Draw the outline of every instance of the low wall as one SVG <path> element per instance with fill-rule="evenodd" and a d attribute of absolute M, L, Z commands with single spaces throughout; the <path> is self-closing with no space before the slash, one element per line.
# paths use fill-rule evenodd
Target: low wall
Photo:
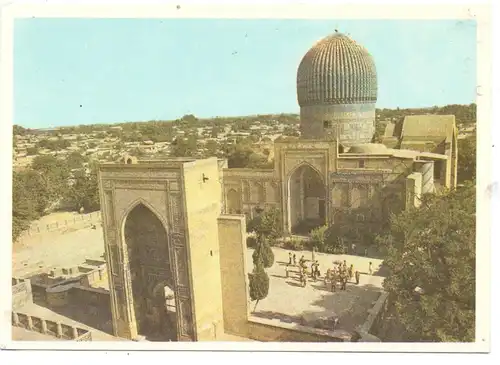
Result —
<path fill-rule="evenodd" d="M 362 325 L 357 328 L 357 331 L 360 337 L 359 342 L 382 342 L 376 335 L 377 333 L 377 329 L 380 324 L 386 306 L 387 300 L 389 294 L 387 292 L 383 292 L 375 302 L 372 308 L 368 310 L 368 315 L 365 321 Z"/>
<path fill-rule="evenodd" d="M 72 217 L 67 219 L 53 222 L 48 224 L 38 225 L 33 225 L 27 230 L 23 232 L 22 236 L 32 236 L 49 232 L 55 232 L 66 229 L 72 227 L 76 227 L 83 224 L 93 223 L 96 224 L 101 221 L 101 211 L 97 211 L 87 214 L 76 214 Z"/>
<path fill-rule="evenodd" d="M 12 278 L 12 305 L 14 310 L 17 310 L 27 304 L 33 302 L 32 286 L 30 280 L 24 279 Z"/>
<path fill-rule="evenodd" d="M 248 325 L 247 336 L 252 339 L 259 341 L 269 342 L 273 341 L 282 342 L 348 342 L 351 338 L 351 334 L 342 330 L 331 331 L 304 326 L 296 324 L 284 323 L 279 321 L 263 319 L 250 316 L 247 325 Z"/>
<path fill-rule="evenodd" d="M 36 332 L 55 337 L 64 340 L 87 341 L 91 341 L 92 339 L 90 331 L 58 322 L 48 320 L 38 317 L 14 311 L 12 314 L 12 325 L 14 326 L 23 328 L 27 330 Z"/>

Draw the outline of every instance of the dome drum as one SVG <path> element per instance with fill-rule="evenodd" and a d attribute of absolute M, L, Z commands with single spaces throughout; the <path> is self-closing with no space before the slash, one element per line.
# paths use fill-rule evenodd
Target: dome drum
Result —
<path fill-rule="evenodd" d="M 341 105 L 305 106 L 301 108 L 300 112 L 301 126 L 301 135 L 305 138 L 316 138 L 337 139 L 345 146 L 362 143 L 370 143 L 375 132 L 375 104 L 345 104 Z"/>

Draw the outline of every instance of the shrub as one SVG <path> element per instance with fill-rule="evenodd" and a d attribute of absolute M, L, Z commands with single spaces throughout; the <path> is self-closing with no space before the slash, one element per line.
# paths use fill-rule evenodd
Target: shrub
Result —
<path fill-rule="evenodd" d="M 249 291 L 250 297 L 252 301 L 256 301 L 253 312 L 255 310 L 259 301 L 267 297 L 269 290 L 269 278 L 267 274 L 264 269 L 262 262 L 257 261 L 257 262 L 252 273 L 248 274 L 249 278 Z"/>
<path fill-rule="evenodd" d="M 274 254 L 270 246 L 264 241 L 261 242 L 257 242 L 257 247 L 253 253 L 252 257 L 254 265 L 257 265 L 258 261 L 262 262 L 263 267 L 266 268 L 270 268 L 274 263 Z"/>
<path fill-rule="evenodd" d="M 284 248 L 289 250 L 300 251 L 305 249 L 305 245 L 306 246 L 304 241 L 296 238 L 292 238 L 291 240 L 285 242 L 284 244 Z"/>
<path fill-rule="evenodd" d="M 257 242 L 256 238 L 252 236 L 248 236 L 246 240 L 247 247 L 250 248 L 256 248 L 257 244 Z"/>

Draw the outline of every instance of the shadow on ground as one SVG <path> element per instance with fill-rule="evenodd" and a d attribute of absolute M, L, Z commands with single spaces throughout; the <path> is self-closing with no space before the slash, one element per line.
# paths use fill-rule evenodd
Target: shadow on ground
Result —
<path fill-rule="evenodd" d="M 311 285 L 316 289 L 322 292 L 320 298 L 311 302 L 309 309 L 297 314 L 280 313 L 267 310 L 253 312 L 252 316 L 268 319 L 276 319 L 285 323 L 292 323 L 324 329 L 333 330 L 333 325 L 328 322 L 331 318 L 338 317 L 338 325 L 334 328 L 352 332 L 359 326 L 363 324 L 369 314 L 368 312 L 373 306 L 381 294 L 380 288 L 370 284 L 360 285 L 348 284 L 346 291 L 337 290 L 336 292 L 330 292 L 321 281 L 314 283 L 308 282 L 307 286 Z M 290 281 L 286 281 L 288 285 L 300 287 L 299 283 Z M 332 327 L 326 328 L 320 323 L 322 320 L 326 325 Z"/>

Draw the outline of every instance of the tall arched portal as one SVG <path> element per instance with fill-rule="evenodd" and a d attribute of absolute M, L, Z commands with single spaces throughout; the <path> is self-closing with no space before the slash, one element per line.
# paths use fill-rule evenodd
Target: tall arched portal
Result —
<path fill-rule="evenodd" d="M 175 306 L 172 307 L 172 290 L 168 289 L 175 287 L 171 267 L 167 232 L 163 224 L 149 208 L 142 204 L 138 204 L 131 210 L 126 219 L 124 229 L 124 236 L 129 258 L 130 273 L 133 298 L 133 307 L 137 326 L 138 334 L 144 336 L 148 339 L 162 341 L 177 340 L 177 324 Z"/>
<path fill-rule="evenodd" d="M 317 171 L 308 164 L 304 164 L 296 169 L 291 175 L 289 179 L 289 220 L 292 233 L 299 234 L 304 234 L 314 228 L 326 224 L 326 191 L 323 179 Z"/>

